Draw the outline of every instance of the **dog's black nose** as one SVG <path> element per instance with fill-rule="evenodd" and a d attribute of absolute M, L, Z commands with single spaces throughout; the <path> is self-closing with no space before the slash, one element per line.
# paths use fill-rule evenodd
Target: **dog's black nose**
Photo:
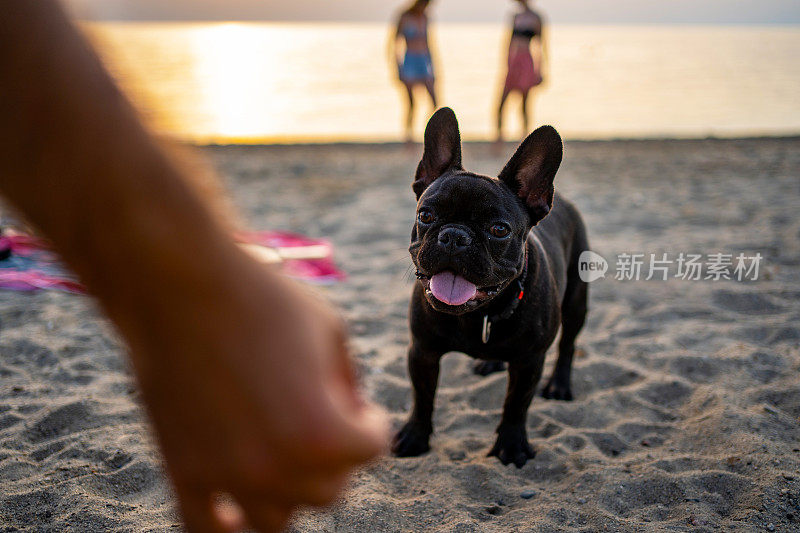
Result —
<path fill-rule="evenodd" d="M 438 236 L 438 245 L 451 253 L 455 253 L 463 251 L 468 246 L 471 244 L 471 236 L 465 231 L 458 228 L 449 227 L 441 230 Z"/>

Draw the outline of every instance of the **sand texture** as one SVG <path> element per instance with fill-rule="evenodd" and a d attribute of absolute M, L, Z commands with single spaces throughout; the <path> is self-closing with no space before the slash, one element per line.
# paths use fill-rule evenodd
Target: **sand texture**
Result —
<path fill-rule="evenodd" d="M 760 281 L 616 281 L 613 263 L 606 278 L 591 284 L 589 320 L 579 339 L 573 377 L 574 402 L 535 399 L 528 415 L 528 432 L 537 455 L 521 470 L 488 457 L 505 392 L 506 374 L 472 375 L 470 358 L 458 353 L 444 357 L 430 452 L 419 458 L 383 460 L 360 471 L 342 502 L 330 510 L 301 513 L 292 527 L 298 532 L 671 531 L 790 531 L 800 526 L 800 190 L 800 139 L 568 143 L 556 187 L 582 210 L 593 249 L 608 259 L 622 252 L 763 254 Z M 27 294 L 0 292 L 0 531 L 165 531 L 180 527 L 118 340 L 87 298 L 57 293 Z M 398 146 L 330 146 L 314 147 L 215 147 L 204 150 L 220 171 L 245 219 L 253 228 L 289 230 L 331 239 L 348 280 L 325 291 L 347 314 L 364 385 L 370 397 L 387 408 L 398 428 L 411 404 L 405 361 L 408 297 L 414 280 L 407 249 L 415 202 L 409 185 L 418 155 Z M 494 158 L 485 144 L 466 145 L 464 163 L 470 169 L 495 175 L 510 154 Z"/>

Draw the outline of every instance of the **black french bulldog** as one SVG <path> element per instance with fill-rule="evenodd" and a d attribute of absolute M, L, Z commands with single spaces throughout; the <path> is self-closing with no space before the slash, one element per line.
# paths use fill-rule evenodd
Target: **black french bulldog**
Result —
<path fill-rule="evenodd" d="M 410 250 L 419 280 L 415 285 L 410 307 L 411 342 L 408 354 L 408 366 L 414 393 L 414 406 L 408 421 L 394 438 L 392 450 L 395 456 L 417 456 L 429 450 L 434 398 L 438 379 L 440 358 L 448 351 L 460 351 L 480 360 L 474 372 L 484 375 L 504 369 L 508 362 L 509 381 L 497 438 L 488 456 L 497 456 L 502 463 L 521 467 L 535 454 L 526 436 L 526 415 L 542 372 L 546 352 L 562 325 L 558 359 L 554 371 L 542 394 L 545 398 L 571 400 L 570 377 L 575 338 L 584 324 L 587 307 L 587 284 L 578 277 L 578 258 L 588 247 L 585 227 L 575 207 L 554 192 L 553 180 L 562 160 L 562 140 L 551 126 L 540 127 L 524 141 L 496 179 L 463 170 L 461 162 L 461 144 L 457 120 L 451 108 L 442 108 L 432 116 L 425 131 L 424 152 L 412 187 L 418 199 L 416 222 L 412 231 Z"/>

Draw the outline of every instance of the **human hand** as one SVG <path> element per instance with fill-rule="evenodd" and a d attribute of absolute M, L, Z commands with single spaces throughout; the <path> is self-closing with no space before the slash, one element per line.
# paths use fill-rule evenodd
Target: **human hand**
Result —
<path fill-rule="evenodd" d="M 296 505 L 329 503 L 343 487 L 349 470 L 381 452 L 388 434 L 382 417 L 360 399 L 347 353 L 343 324 L 330 308 L 294 284 L 267 270 L 233 244 L 213 207 L 213 201 L 193 184 L 194 172 L 175 160 L 145 128 L 79 31 L 69 21 L 58 0 L 6 3 L 0 25 L 0 77 L 3 81 L 0 120 L 0 191 L 53 242 L 58 252 L 97 299 L 131 347 L 131 359 L 189 530 L 195 532 L 221 531 L 249 525 L 266 532 L 280 529 Z M 211 502 L 217 493 L 229 494 L 243 512 L 220 514 Z"/>
<path fill-rule="evenodd" d="M 149 310 L 147 333 L 129 335 L 134 363 L 189 532 L 231 531 L 249 526 L 261 531 L 279 531 L 297 505 L 330 503 L 342 489 L 352 468 L 382 452 L 387 440 L 387 424 L 381 415 L 359 397 L 351 365 L 342 320 L 308 290 L 269 272 L 248 258 L 236 258 L 223 286 L 211 287 L 184 301 L 165 301 L 163 308 Z M 219 493 L 231 496 L 242 512 L 221 512 L 212 502 Z"/>

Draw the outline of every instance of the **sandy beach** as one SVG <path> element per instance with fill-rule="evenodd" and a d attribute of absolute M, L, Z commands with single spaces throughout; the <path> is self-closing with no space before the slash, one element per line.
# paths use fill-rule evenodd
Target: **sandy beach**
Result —
<path fill-rule="evenodd" d="M 506 375 L 474 376 L 469 357 L 454 353 L 444 357 L 430 452 L 416 459 L 386 458 L 359 471 L 341 502 L 330 509 L 299 513 L 291 528 L 296 532 L 673 531 L 788 531 L 800 528 L 800 178 L 800 138 L 738 140 L 569 142 L 555 186 L 582 211 L 593 250 L 610 261 L 606 277 L 591 284 L 588 322 L 580 337 L 573 375 L 573 403 L 535 398 L 528 417 L 528 433 L 538 455 L 520 470 L 488 457 L 505 392 Z M 0 531 L 171 531 L 181 527 L 119 340 L 88 297 L 52 292 L 30 294 L 4 292 L 0 294 Z M 420 148 L 411 153 L 403 145 L 207 146 L 202 151 L 219 172 L 244 220 L 253 229 L 287 230 L 330 240 L 347 281 L 322 289 L 343 311 L 351 327 L 353 347 L 366 393 L 389 412 L 396 428 L 404 421 L 411 397 L 405 362 L 408 299 L 414 279 L 407 248 L 415 204 L 410 185 Z M 762 255 L 757 281 L 676 279 L 677 265 L 671 265 L 668 280 L 615 280 L 615 258 L 622 253 L 666 254 L 674 260 L 681 253 Z M 515 147 L 496 158 L 485 143 L 464 145 L 465 167 L 495 176 Z"/>

